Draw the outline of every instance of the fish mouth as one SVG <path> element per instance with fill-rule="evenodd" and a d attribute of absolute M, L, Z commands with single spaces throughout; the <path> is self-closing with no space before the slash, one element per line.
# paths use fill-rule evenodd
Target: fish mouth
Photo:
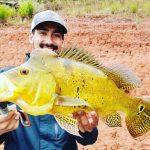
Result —
<path fill-rule="evenodd" d="M 20 98 L 16 100 L 16 104 L 27 113 L 35 116 L 40 115 L 50 114 L 51 109 L 50 105 L 51 107 L 51 102 L 41 106 L 32 106 L 25 102 L 23 99 Z"/>
<path fill-rule="evenodd" d="M 0 102 L 3 102 L 11 100 L 13 98 L 13 94 L 16 88 L 16 86 L 7 78 L 8 77 L 3 74 L 0 74 Z"/>

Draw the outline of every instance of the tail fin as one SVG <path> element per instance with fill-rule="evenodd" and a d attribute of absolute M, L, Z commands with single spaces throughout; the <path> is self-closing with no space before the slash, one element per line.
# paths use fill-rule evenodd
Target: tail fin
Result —
<path fill-rule="evenodd" d="M 135 112 L 131 113 L 126 116 L 126 121 L 127 127 L 131 135 L 136 138 L 137 137 L 141 136 L 148 132 L 150 129 L 150 97 L 144 97 L 140 98 L 137 99 L 140 99 L 140 103 L 138 105 L 137 112 Z"/>

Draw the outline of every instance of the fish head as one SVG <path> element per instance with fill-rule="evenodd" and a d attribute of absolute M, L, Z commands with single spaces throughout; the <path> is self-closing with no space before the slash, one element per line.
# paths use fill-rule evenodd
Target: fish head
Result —
<path fill-rule="evenodd" d="M 38 57 L 38 55 L 34 55 L 34 57 L 32 57 L 25 63 L 17 67 L 0 74 L 0 102 L 8 101 L 16 104 L 19 106 L 26 112 L 33 115 L 40 115 L 48 113 L 53 106 L 54 101 L 55 97 L 55 92 L 56 84 L 55 79 L 51 72 L 44 66 L 43 57 Z"/>

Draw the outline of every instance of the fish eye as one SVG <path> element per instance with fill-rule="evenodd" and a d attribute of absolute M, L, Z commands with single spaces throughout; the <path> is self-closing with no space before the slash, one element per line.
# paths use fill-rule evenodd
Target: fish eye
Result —
<path fill-rule="evenodd" d="M 23 70 L 19 70 L 20 75 L 23 75 L 24 76 L 29 74 L 29 70 L 27 69 L 21 69 Z"/>

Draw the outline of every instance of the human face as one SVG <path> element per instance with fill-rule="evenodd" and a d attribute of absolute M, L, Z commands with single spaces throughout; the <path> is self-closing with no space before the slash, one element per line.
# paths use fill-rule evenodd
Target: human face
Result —
<path fill-rule="evenodd" d="M 48 48 L 54 50 L 52 51 L 57 51 L 62 49 L 63 41 L 64 41 L 63 38 L 63 33 L 62 35 L 61 31 L 56 24 L 48 23 L 44 23 L 40 25 L 30 34 L 30 35 L 29 39 L 31 44 L 33 44 L 33 48 L 35 49 L 40 48 Z"/>

